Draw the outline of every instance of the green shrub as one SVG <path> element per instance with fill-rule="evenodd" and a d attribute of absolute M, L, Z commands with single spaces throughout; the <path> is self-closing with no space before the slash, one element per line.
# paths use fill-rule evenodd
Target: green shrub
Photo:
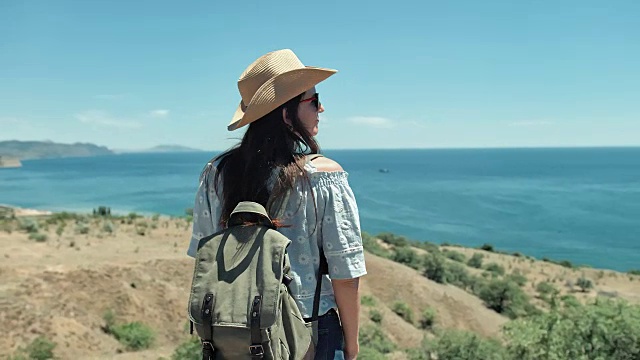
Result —
<path fill-rule="evenodd" d="M 24 351 L 28 356 L 29 359 L 38 360 L 54 359 L 53 349 L 58 345 L 43 336 L 39 336 L 32 341 L 26 348 Z"/>
<path fill-rule="evenodd" d="M 102 230 L 110 234 L 114 232 L 115 230 L 115 225 L 110 221 L 108 221 L 103 224 Z"/>
<path fill-rule="evenodd" d="M 423 256 L 423 264 L 424 270 L 423 275 L 429 279 L 439 283 L 445 284 L 447 281 L 447 273 L 446 260 L 442 255 L 434 253 L 430 253 Z"/>
<path fill-rule="evenodd" d="M 550 259 L 546 257 L 544 257 L 543 256 L 542 261 L 551 263 L 562 266 L 568 268 L 573 268 L 575 267 L 570 261 L 566 260 L 561 260 L 559 261 Z"/>
<path fill-rule="evenodd" d="M 133 224 L 135 221 L 135 220 L 142 217 L 142 215 L 140 215 L 134 212 L 131 212 L 125 216 L 122 220 L 125 220 L 127 225 L 128 223 L 129 225 Z"/>
<path fill-rule="evenodd" d="M 458 263 L 449 263 L 445 265 L 446 278 L 446 282 L 461 288 L 466 289 L 472 286 L 475 279 L 470 275 L 465 266 Z"/>
<path fill-rule="evenodd" d="M 12 223 L 8 222 L 2 224 L 2 230 L 7 233 L 10 234 L 11 234 L 13 230 L 13 226 Z"/>
<path fill-rule="evenodd" d="M 553 295 L 559 293 L 558 289 L 548 282 L 541 282 L 536 285 L 536 290 L 539 294 L 544 295 Z"/>
<path fill-rule="evenodd" d="M 202 360 L 202 346 L 200 342 L 199 338 L 194 336 L 188 340 L 181 343 L 174 351 L 171 357 L 171 360 Z"/>
<path fill-rule="evenodd" d="M 365 250 L 373 254 L 384 258 L 388 258 L 391 256 L 389 251 L 381 246 L 376 239 L 365 232 L 362 233 L 363 246 Z"/>
<path fill-rule="evenodd" d="M 103 319 L 105 323 L 105 325 L 103 329 L 106 333 L 110 333 L 113 326 L 115 326 L 116 322 L 116 318 L 115 314 L 112 310 L 108 309 L 103 314 Z"/>
<path fill-rule="evenodd" d="M 15 219 L 15 210 L 9 207 L 3 206 L 0 205 L 0 220 L 11 220 Z"/>
<path fill-rule="evenodd" d="M 447 330 L 440 334 L 434 340 L 427 340 L 424 349 L 427 354 L 429 359 L 437 358 L 439 360 L 500 360 L 507 359 L 504 348 L 496 339 L 485 339 L 471 332 L 456 330 Z"/>
<path fill-rule="evenodd" d="M 640 275 L 640 269 L 632 269 L 627 272 L 627 273 L 633 275 Z"/>
<path fill-rule="evenodd" d="M 470 259 L 468 260 L 467 265 L 471 267 L 480 269 L 482 266 L 484 255 L 480 253 L 474 253 Z"/>
<path fill-rule="evenodd" d="M 90 225 L 84 222 L 80 222 L 76 225 L 75 231 L 79 234 L 88 234 L 90 231 Z"/>
<path fill-rule="evenodd" d="M 387 358 L 385 354 L 374 348 L 369 346 L 361 346 L 360 349 L 358 356 L 359 359 L 370 360 L 387 360 Z"/>
<path fill-rule="evenodd" d="M 145 236 L 147 232 L 148 226 L 149 225 L 145 222 L 139 222 L 135 224 L 135 230 L 137 235 L 141 236 Z"/>
<path fill-rule="evenodd" d="M 395 350 L 396 346 L 377 325 L 368 325 L 364 326 L 360 329 L 359 340 L 361 348 L 369 348 L 379 353 L 386 354 L 391 352 Z M 362 355 L 359 355 L 359 358 L 368 359 Z"/>
<path fill-rule="evenodd" d="M 444 256 L 454 261 L 460 262 L 463 263 L 467 260 L 464 254 L 460 252 L 452 250 L 444 250 L 443 252 Z"/>
<path fill-rule="evenodd" d="M 512 319 L 536 313 L 537 309 L 529 302 L 529 298 L 517 284 L 511 281 L 500 279 L 494 279 L 486 282 L 477 288 L 477 294 L 485 303 L 487 307 L 497 312 L 505 315 Z"/>
<path fill-rule="evenodd" d="M 374 309 L 369 312 L 369 318 L 374 322 L 379 324 L 382 322 L 383 318 L 382 314 L 377 310 Z"/>
<path fill-rule="evenodd" d="M 114 325 L 110 330 L 112 335 L 129 350 L 137 350 L 149 348 L 154 342 L 155 336 L 152 329 L 143 323 L 137 322 L 132 322 L 120 325 Z"/>
<path fill-rule="evenodd" d="M 421 317 L 419 322 L 420 328 L 425 329 L 432 329 L 435 323 L 436 313 L 435 309 L 429 307 L 422 312 Z"/>
<path fill-rule="evenodd" d="M 490 263 L 485 266 L 485 270 L 489 271 L 491 273 L 496 275 L 500 275 L 500 276 L 505 274 L 505 270 L 504 267 L 496 263 Z"/>
<path fill-rule="evenodd" d="M 578 278 L 576 282 L 576 285 L 580 288 L 582 292 L 586 292 L 594 287 L 592 281 L 583 276 L 579 278 Z"/>
<path fill-rule="evenodd" d="M 482 250 L 490 252 L 494 252 L 495 250 L 492 244 L 485 243 L 479 248 Z"/>
<path fill-rule="evenodd" d="M 59 237 L 63 234 L 66 224 L 67 223 L 62 223 L 57 226 L 56 231 L 57 236 Z"/>
<path fill-rule="evenodd" d="M 77 219 L 78 215 L 73 213 L 63 212 L 58 212 L 60 213 L 55 213 L 51 214 L 47 220 L 48 224 L 55 224 L 61 222 L 66 222 L 70 220 L 74 220 Z"/>
<path fill-rule="evenodd" d="M 507 280 L 510 280 L 522 287 L 523 286 L 527 283 L 528 279 L 517 270 L 507 276 L 506 277 Z"/>
<path fill-rule="evenodd" d="M 411 348 L 405 350 L 406 358 L 408 360 L 432 360 L 429 354 L 425 352 L 422 348 Z"/>
<path fill-rule="evenodd" d="M 436 244 L 428 241 L 411 241 L 410 244 L 414 247 L 425 250 L 429 252 L 438 252 L 440 251 L 440 247 Z"/>
<path fill-rule="evenodd" d="M 468 273 L 466 267 L 456 262 L 448 262 L 443 255 L 436 253 L 431 253 L 423 256 L 422 261 L 424 269 L 423 274 L 425 277 L 442 284 L 450 283 L 461 288 L 466 289 L 472 286 L 476 279 Z"/>
<path fill-rule="evenodd" d="M 361 297 L 360 302 L 362 305 L 369 306 L 374 306 L 376 305 L 376 301 L 375 298 L 369 295 L 365 295 Z"/>
<path fill-rule="evenodd" d="M 46 234 L 38 233 L 30 233 L 29 235 L 29 239 L 34 240 L 37 242 L 46 242 L 47 238 L 47 236 Z"/>
<path fill-rule="evenodd" d="M 31 218 L 19 218 L 18 223 L 18 229 L 24 231 L 28 233 L 37 233 L 39 230 L 39 225 L 37 221 Z"/>
<path fill-rule="evenodd" d="M 640 307 L 636 305 L 632 306 L 622 301 L 606 300 L 600 299 L 593 303 L 585 306 L 581 305 L 561 308 L 526 319 L 507 323 L 505 330 L 508 342 L 507 350 L 513 359 L 531 360 L 564 359 L 640 359 Z"/>
<path fill-rule="evenodd" d="M 392 260 L 406 265 L 415 269 L 418 269 L 420 266 L 420 262 L 419 257 L 413 249 L 408 246 L 400 246 L 395 248 L 395 251 Z"/>
<path fill-rule="evenodd" d="M 406 238 L 402 236 L 398 236 L 391 233 L 385 232 L 386 233 L 381 233 L 376 236 L 376 237 L 385 242 L 389 244 L 397 247 L 408 246 L 409 242 Z"/>
<path fill-rule="evenodd" d="M 401 301 L 397 301 L 393 304 L 392 308 L 392 311 L 401 317 L 406 321 L 409 323 L 413 324 L 413 310 L 405 303 Z"/>
<path fill-rule="evenodd" d="M 560 260 L 562 261 L 554 262 L 555 263 L 564 267 L 568 268 L 572 268 L 577 267 L 569 261 L 567 260 Z"/>
<path fill-rule="evenodd" d="M 111 310 L 107 310 L 103 315 L 103 319 L 105 323 L 102 329 L 105 333 L 113 335 L 119 342 L 126 346 L 127 350 L 137 350 L 149 348 L 153 343 L 155 339 L 155 335 L 150 327 L 140 322 L 133 322 L 122 324 L 117 324 L 115 313 Z"/>
<path fill-rule="evenodd" d="M 567 295 L 563 295 L 560 300 L 561 300 L 565 308 L 577 308 L 582 306 L 582 304 L 574 295 L 568 294 Z"/>

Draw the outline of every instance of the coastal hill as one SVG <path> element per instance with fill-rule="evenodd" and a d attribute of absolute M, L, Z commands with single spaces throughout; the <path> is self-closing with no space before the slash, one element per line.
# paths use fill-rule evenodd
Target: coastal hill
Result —
<path fill-rule="evenodd" d="M 171 218 L 162 216 L 142 217 L 134 213 L 124 216 L 56 213 L 38 216 L 22 216 L 9 210 L 0 219 L 0 334 L 0 357 L 16 355 L 28 351 L 52 351 L 56 359 L 190 359 L 198 349 L 196 339 L 188 335 L 187 304 L 194 260 L 184 255 L 190 237 L 191 217 Z M 538 340 L 528 335 L 526 326 L 547 326 L 544 315 L 556 308 L 577 309 L 566 314 L 566 324 L 556 329 L 572 329 L 575 315 L 583 319 L 579 325 L 597 324 L 608 332 L 610 324 L 619 324 L 611 338 L 630 336 L 640 331 L 638 307 L 606 309 L 605 313 L 618 317 L 607 322 L 593 321 L 589 317 L 604 313 L 582 305 L 601 297 L 624 300 L 632 304 L 640 304 L 640 271 L 625 273 L 576 266 L 566 261 L 538 260 L 519 253 L 501 253 L 487 244 L 477 249 L 427 243 L 414 243 L 392 234 L 363 235 L 368 274 L 362 280 L 361 335 L 361 359 L 426 359 L 424 341 L 432 341 L 428 349 L 440 349 L 441 359 L 513 359 L 499 356 L 445 357 L 443 352 L 461 346 L 466 353 L 503 351 L 501 340 L 517 345 L 521 339 L 532 349 Z M 522 337 L 513 337 L 514 330 L 504 331 L 511 323 Z M 575 334 L 564 336 L 581 346 Z M 533 315 L 537 321 L 517 322 Z M 616 345 L 620 352 L 631 348 Z"/>
<path fill-rule="evenodd" d="M 79 157 L 103 155 L 109 155 L 114 153 L 106 147 L 88 143 L 84 143 L 64 144 L 47 141 L 23 141 L 11 140 L 9 141 L 0 141 L 0 156 L 4 156 L 16 158 L 21 160 L 30 159 L 52 158 L 71 157 Z"/>
<path fill-rule="evenodd" d="M 11 164 L 14 164 L 18 160 L 71 157 L 82 157 L 117 154 L 128 153 L 168 153 L 191 152 L 198 152 L 203 150 L 188 147 L 179 145 L 159 145 L 147 149 L 133 150 L 113 150 L 106 147 L 88 143 L 80 143 L 68 144 L 56 143 L 49 141 L 20 141 L 13 140 L 9 141 L 0 141 L 0 157 L 4 157 L 7 162 L 11 159 Z M 3 167 L 1 163 L 0 167 Z"/>

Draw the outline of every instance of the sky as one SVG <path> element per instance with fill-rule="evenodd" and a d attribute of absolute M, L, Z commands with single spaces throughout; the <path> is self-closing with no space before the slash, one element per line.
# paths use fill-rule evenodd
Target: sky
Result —
<path fill-rule="evenodd" d="M 640 1 L 545 0 L 459 1 L 238 1 L 4 0 L 0 2 L 0 140 L 47 140 L 64 143 L 89 142 L 115 149 L 142 149 L 161 144 L 175 144 L 207 150 L 224 150 L 237 142 L 243 131 L 228 132 L 226 128 L 240 99 L 236 83 L 243 70 L 259 56 L 276 49 L 291 48 L 305 65 L 333 68 L 340 72 L 316 86 L 326 110 L 321 116 L 319 141 L 323 149 L 603 146 L 640 146 Z"/>

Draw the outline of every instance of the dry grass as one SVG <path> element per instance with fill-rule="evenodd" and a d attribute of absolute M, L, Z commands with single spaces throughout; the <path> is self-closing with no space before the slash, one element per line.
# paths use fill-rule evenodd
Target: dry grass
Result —
<path fill-rule="evenodd" d="M 561 295 L 570 294 L 583 301 L 594 298 L 599 295 L 623 298 L 632 303 L 640 303 L 640 276 L 621 273 L 616 271 L 587 268 L 568 268 L 557 264 L 510 255 L 494 253 L 476 249 L 453 247 L 442 247 L 464 253 L 468 259 L 475 253 L 480 253 L 484 255 L 484 264 L 494 262 L 504 267 L 507 274 L 518 271 L 527 278 L 527 283 L 523 288 L 527 294 L 533 297 L 537 296 L 536 285 L 541 282 L 548 282 L 558 289 Z M 592 281 L 594 288 L 584 294 L 575 284 L 577 279 L 583 276 Z M 574 286 L 567 286 L 567 282 L 572 282 Z M 481 271 L 469 268 L 477 273 Z"/>
<path fill-rule="evenodd" d="M 113 221 L 113 232 L 106 231 L 104 219 L 88 218 L 89 232 L 82 235 L 73 220 L 67 220 L 63 230 L 59 231 L 60 223 L 43 226 L 47 216 L 35 217 L 41 224 L 39 232 L 47 235 L 48 240 L 44 242 L 31 241 L 28 234 L 14 227 L 11 233 L 0 230 L 0 331 L 0 357 L 6 356 L 41 334 L 58 343 L 54 353 L 61 359 L 153 359 L 170 356 L 176 346 L 186 338 L 186 307 L 193 263 L 185 254 L 190 235 L 190 225 L 183 219 L 160 218 L 154 222 L 149 217 L 132 221 Z M 362 294 L 372 296 L 376 301 L 375 307 L 362 306 L 361 315 L 363 325 L 369 323 L 369 312 L 374 308 L 383 315 L 382 328 L 400 348 L 416 347 L 424 336 L 430 336 L 430 332 L 419 329 L 417 323 L 423 310 L 430 306 L 437 312 L 435 327 L 465 329 L 487 336 L 498 336 L 506 318 L 486 308 L 478 298 L 454 286 L 438 284 L 429 280 L 413 269 L 367 253 L 366 257 L 368 272 L 362 283 Z M 583 274 L 594 282 L 595 291 L 574 294 L 583 299 L 595 296 L 598 291 L 605 291 L 635 302 L 640 302 L 640 277 L 594 269 L 571 270 L 557 265 L 476 250 L 455 247 L 451 249 L 464 253 L 468 259 L 475 251 L 485 254 L 484 262 L 495 262 L 504 266 L 508 273 L 518 268 L 529 280 L 524 287 L 530 295 L 535 296 L 535 283 L 549 281 L 565 293 L 570 290 L 563 285 L 567 279 L 574 280 Z M 120 321 L 142 321 L 157 331 L 156 346 L 149 350 L 133 353 L 119 353 L 123 348 L 114 338 L 101 331 L 103 313 L 108 310 L 114 311 Z M 403 300 L 414 312 L 415 324 L 409 324 L 391 310 L 393 302 Z M 393 354 L 391 358 L 404 358 L 400 351 Z M 471 272 L 479 273 L 483 271 L 469 268 Z"/>

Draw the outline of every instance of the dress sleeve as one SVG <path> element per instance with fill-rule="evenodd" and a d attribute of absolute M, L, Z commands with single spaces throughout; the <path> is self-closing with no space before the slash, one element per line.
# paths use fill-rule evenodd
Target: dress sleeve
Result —
<path fill-rule="evenodd" d="M 329 276 L 333 279 L 350 279 L 360 277 L 366 274 L 366 269 L 362 241 L 358 208 L 354 194 L 348 183 L 346 172 L 327 173 L 332 175 L 330 180 L 321 185 L 320 191 L 324 206 L 321 227 L 321 237 L 322 245 L 329 269 Z"/>
<path fill-rule="evenodd" d="M 215 179 L 215 171 L 207 171 L 205 176 L 201 177 L 198 189 L 196 193 L 195 201 L 193 209 L 193 221 L 192 234 L 187 253 L 188 256 L 195 257 L 197 252 L 199 242 L 202 238 L 218 232 L 221 228 L 219 223 L 221 210 L 221 203 L 213 185 L 211 180 Z M 211 163 L 206 166 L 213 166 Z"/>

